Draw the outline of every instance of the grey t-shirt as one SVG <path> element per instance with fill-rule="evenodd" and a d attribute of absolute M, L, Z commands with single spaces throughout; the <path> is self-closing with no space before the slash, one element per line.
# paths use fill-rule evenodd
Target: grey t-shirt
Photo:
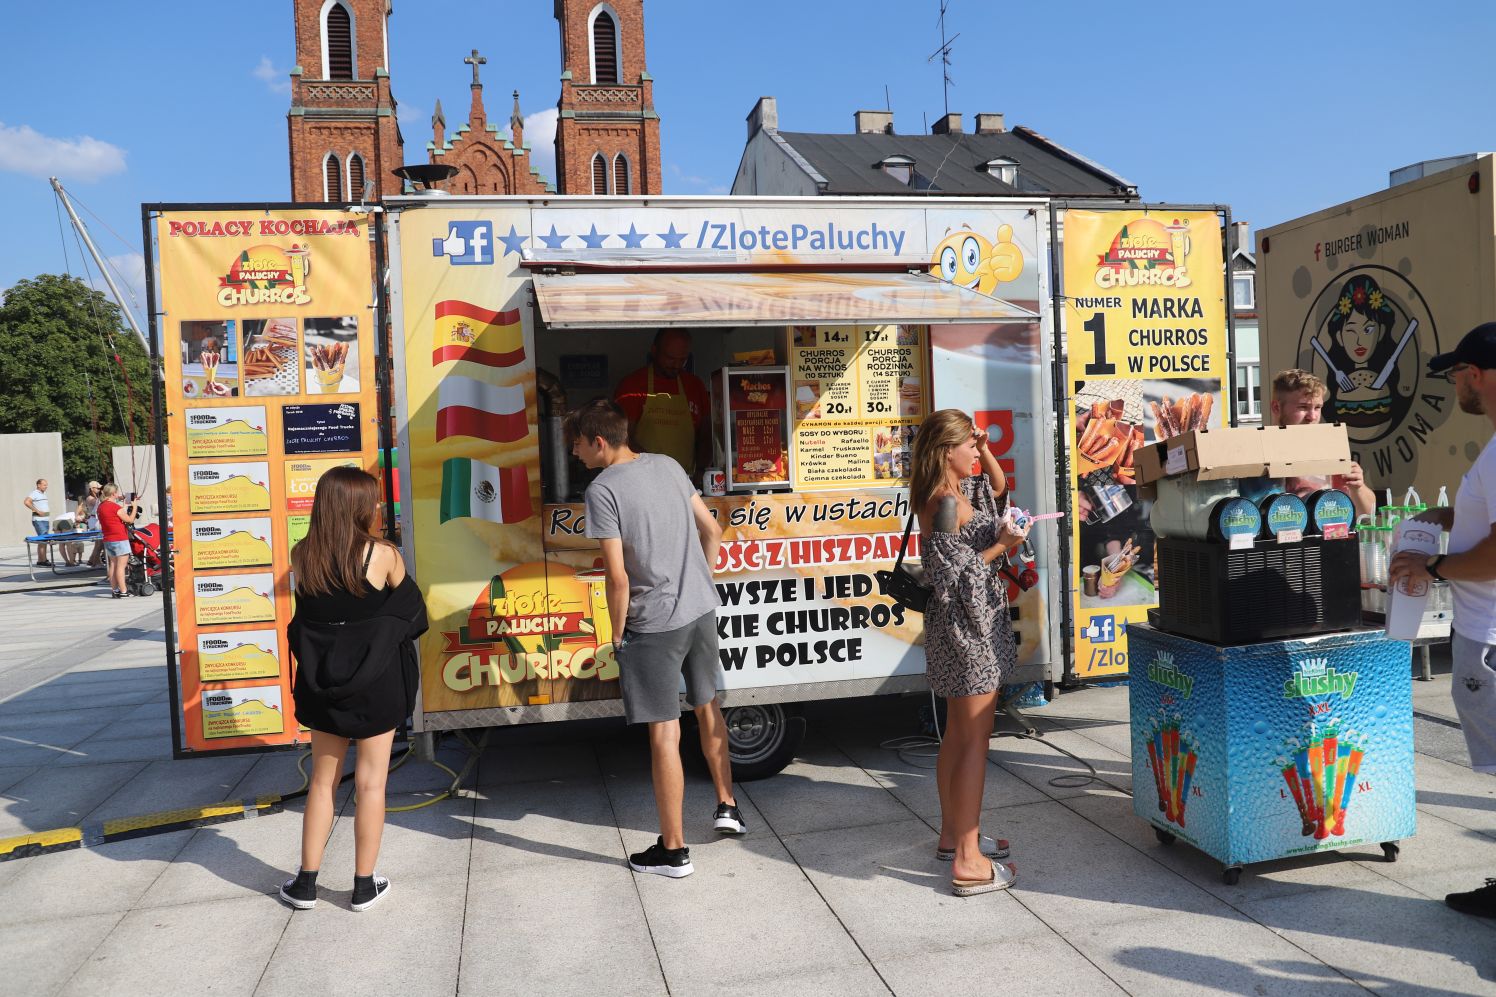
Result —
<path fill-rule="evenodd" d="M 595 540 L 621 538 L 630 591 L 627 627 L 636 633 L 658 633 L 683 628 L 718 606 L 718 599 L 696 528 L 691 501 L 696 492 L 678 463 L 669 457 L 645 452 L 634 460 L 605 468 L 585 491 L 586 536 Z"/>

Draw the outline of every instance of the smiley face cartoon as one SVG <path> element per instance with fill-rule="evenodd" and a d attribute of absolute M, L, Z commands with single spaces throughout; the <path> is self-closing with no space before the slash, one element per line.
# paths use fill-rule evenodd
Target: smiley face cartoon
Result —
<path fill-rule="evenodd" d="M 1016 279 L 1023 271 L 1023 253 L 1012 241 L 1012 225 L 1004 224 L 998 229 L 997 240 L 994 244 L 969 228 L 949 234 L 935 249 L 930 270 L 933 276 L 989 295 L 999 283 Z"/>

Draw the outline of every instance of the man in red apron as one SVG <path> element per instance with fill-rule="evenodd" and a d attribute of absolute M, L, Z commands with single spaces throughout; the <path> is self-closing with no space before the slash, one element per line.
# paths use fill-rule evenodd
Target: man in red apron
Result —
<path fill-rule="evenodd" d="M 649 365 L 622 378 L 613 398 L 626 415 L 630 426 L 630 445 L 638 451 L 663 454 L 674 458 L 693 481 L 699 483 L 701 471 L 711 462 L 710 403 L 707 389 L 702 380 L 684 369 L 691 352 L 691 334 L 681 329 L 664 329 L 655 336 Z"/>

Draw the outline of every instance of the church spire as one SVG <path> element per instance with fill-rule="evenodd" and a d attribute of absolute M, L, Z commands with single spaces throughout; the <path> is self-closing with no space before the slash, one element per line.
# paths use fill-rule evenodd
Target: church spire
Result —
<path fill-rule="evenodd" d="M 513 92 L 513 107 L 510 121 L 513 144 L 517 147 L 523 147 L 523 119 L 519 99 L 519 92 L 516 88 Z"/>
<path fill-rule="evenodd" d="M 434 144 L 437 149 L 441 149 L 445 141 L 444 131 L 446 123 L 440 100 L 437 99 L 432 119 L 432 124 L 434 136 Z"/>
<path fill-rule="evenodd" d="M 482 86 L 479 74 L 479 67 L 487 62 L 486 57 L 482 57 L 475 47 L 469 57 L 464 57 L 463 62 L 472 66 L 473 79 L 471 85 L 472 100 L 470 110 L 470 126 L 475 131 L 481 130 L 484 126 L 486 119 L 482 97 Z"/>

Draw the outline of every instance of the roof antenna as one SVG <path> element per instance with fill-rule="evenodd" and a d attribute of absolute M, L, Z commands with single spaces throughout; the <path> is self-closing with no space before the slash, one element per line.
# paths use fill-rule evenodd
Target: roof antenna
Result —
<path fill-rule="evenodd" d="M 891 113 L 891 101 L 888 84 L 885 84 L 885 109 Z"/>
<path fill-rule="evenodd" d="M 944 101 L 944 113 L 949 116 L 949 90 L 953 83 L 950 73 L 952 45 L 959 36 L 959 32 L 947 40 L 946 33 L 946 16 L 951 0 L 940 0 L 939 23 L 942 45 L 927 59 L 927 63 L 934 62 L 936 58 L 940 58 L 942 66 Z"/>

